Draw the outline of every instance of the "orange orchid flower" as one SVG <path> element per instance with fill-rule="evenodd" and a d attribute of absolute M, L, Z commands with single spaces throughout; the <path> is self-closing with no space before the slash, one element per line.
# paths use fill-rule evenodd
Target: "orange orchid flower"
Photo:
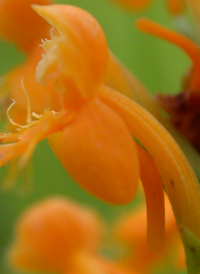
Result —
<path fill-rule="evenodd" d="M 99 25 L 93 17 L 86 12 L 78 8 L 67 6 L 55 5 L 45 7 L 44 11 L 38 5 L 37 10 L 43 14 L 46 10 L 50 13 L 47 20 L 53 19 L 52 25 L 56 27 L 60 36 L 52 36 L 52 40 L 47 40 L 43 42 L 44 51 L 47 51 L 37 69 L 36 76 L 40 82 L 45 81 L 48 77 L 52 83 L 56 78 L 56 89 L 55 93 L 57 97 L 62 103 L 62 110 L 57 113 L 50 111 L 45 112 L 42 117 L 35 115 L 36 121 L 32 121 L 26 126 L 18 126 L 22 129 L 18 134 L 14 133 L 6 136 L 2 134 L 2 141 L 6 142 L 15 141 L 20 141 L 10 144 L 1 146 L 2 152 L 7 158 L 1 162 L 3 164 L 22 154 L 21 165 L 28 159 L 38 141 L 46 137 L 64 166 L 73 177 L 90 192 L 103 199 L 115 203 L 124 203 L 132 200 L 135 194 L 139 180 L 139 166 L 137 155 L 136 146 L 126 126 L 121 118 L 110 108 L 98 100 L 95 94 L 103 82 L 107 67 L 109 54 L 106 40 L 103 32 Z M 64 144 L 66 149 L 68 154 L 62 154 L 60 149 L 56 147 Z M 8 148 L 14 152 L 10 159 L 7 152 L 4 151 Z M 82 21 L 78 19 L 76 13 L 89 24 L 83 25 Z M 63 60 L 62 69 L 57 70 L 60 60 Z M 95 25 L 95 35 L 93 32 L 92 25 Z M 73 32 L 72 38 L 68 33 Z M 85 154 L 89 154 L 86 161 Z M 65 48 L 67 43 L 70 48 Z M 116 136 L 115 141 L 111 136 Z M 89 147 L 90 153 L 86 152 Z M 94 39 L 90 40 L 92 34 Z M 88 129 L 91 134 L 88 136 Z M 85 50 L 84 42 L 87 46 Z M 71 55 L 71 60 L 67 58 Z M 106 184 L 108 180 L 111 184 Z M 68 142 L 63 141 L 67 138 Z M 71 41 L 67 42 L 70 37 Z M 62 57 L 66 56 L 67 60 Z M 84 70 L 79 65 L 83 66 Z M 54 60 L 51 58 L 55 56 Z M 65 12 L 62 11 L 63 7 Z M 58 25 L 61 24 L 62 28 Z M 81 44 L 78 43 L 79 39 Z"/>
<path fill-rule="evenodd" d="M 73 273 L 82 274 L 91 274 L 95 273 L 102 274 L 140 274 L 121 266 L 116 263 L 103 258 L 98 254 L 102 243 L 104 226 L 97 214 L 90 209 L 79 205 L 71 201 L 60 197 L 50 198 L 35 205 L 27 210 L 19 219 L 16 225 L 14 241 L 7 254 L 7 260 L 9 265 L 13 268 L 21 270 L 46 272 L 50 273 L 55 272 L 61 274 Z"/>
<path fill-rule="evenodd" d="M 0 104 L 3 111 L 1 114 L 4 119 L 4 124 L 7 127 L 2 131 L 14 132 L 16 127 L 6 122 L 5 115 L 10 103 L 10 97 L 14 100 L 15 104 L 10 111 L 10 115 L 16 124 L 26 124 L 27 117 L 26 113 L 27 109 L 27 97 L 21 84 L 22 76 L 23 78 L 23 85 L 25 86 L 29 99 L 32 111 L 39 114 L 43 113 L 48 108 L 52 109 L 58 112 L 61 108 L 59 99 L 51 83 L 45 86 L 41 86 L 35 79 L 35 70 L 38 62 L 41 60 L 42 48 L 38 46 L 39 35 L 43 33 L 42 37 L 50 38 L 49 33 L 50 26 L 44 20 L 40 22 L 40 28 L 37 28 L 38 24 L 36 21 L 39 16 L 34 13 L 30 6 L 33 0 L 23 1 L 25 0 L 20 0 L 11 5 L 10 0 L 0 2 L 0 14 L 3 13 L 4 15 L 0 24 L 0 33 L 4 31 L 5 25 L 3 22 L 3 18 L 13 18 L 9 22 L 9 31 L 10 41 L 15 42 L 21 50 L 24 50 L 23 44 L 24 44 L 23 40 L 26 35 L 27 29 L 30 29 L 34 33 L 30 41 L 31 41 L 33 46 L 27 51 L 29 56 L 26 62 L 17 67 L 1 78 L 1 85 L 0 89 L 1 93 L 0 100 Z M 113 88 L 131 98 L 149 111 L 170 131 L 181 146 L 196 173 L 199 174 L 199 160 L 198 155 L 177 133 L 168 121 L 163 120 L 159 112 L 159 107 L 151 97 L 148 92 L 144 87 L 128 69 L 124 67 L 110 51 L 109 62 L 105 79 L 105 84 L 110 87 Z M 4 190 L 10 189 L 16 179 L 16 164 L 12 164 L 9 168 L 9 172 L 10 176 L 5 179 L 3 185 Z M 18 21 L 16 21 L 19 17 L 23 17 L 23 23 L 17 30 Z M 17 4 L 16 12 L 15 16 L 12 15 L 13 11 L 10 7 Z M 38 0 L 37 3 L 44 4 L 46 0 Z M 16 41 L 16 36 L 22 37 Z M 32 17 L 32 21 L 28 20 Z M 29 179 L 25 178 L 27 182 Z M 33 30 L 34 26 L 37 27 Z M 39 31 L 37 35 L 35 34 Z"/>
<path fill-rule="evenodd" d="M 173 139 L 154 117 L 133 101 L 104 84 L 109 58 L 109 53 L 106 38 L 97 21 L 87 12 L 77 7 L 65 5 L 53 5 L 49 6 L 32 6 L 36 11 L 56 29 L 51 39 L 43 42 L 45 54 L 37 67 L 36 75 L 37 81 L 43 84 L 50 82 L 55 85 L 55 91 L 62 105 L 62 109 L 58 112 L 51 110 L 45 111 L 43 115 L 31 114 L 36 119 L 32 121 L 30 115 L 26 126 L 17 125 L 9 118 L 12 123 L 18 127 L 18 132 L 11 134 L 1 134 L 0 159 L 0 164 L 3 165 L 19 156 L 17 163 L 20 169 L 26 164 L 38 142 L 45 138 L 67 171 L 81 186 L 94 195 L 105 201 L 115 204 L 122 204 L 130 202 L 135 196 L 140 176 L 144 186 L 149 214 L 149 230 L 152 234 L 149 238 L 150 249 L 158 250 L 164 243 L 164 203 L 161 176 L 174 211 L 179 226 L 185 228 L 200 239 L 200 218 L 199 214 L 200 196 L 199 184 L 194 173 L 181 150 Z M 137 145 L 131 135 L 139 140 L 146 150 Z M 155 178 L 152 185 L 147 184 L 148 175 Z M 160 238 L 155 242 L 150 239 L 155 239 L 156 231 L 159 231 Z M 158 224 L 153 231 L 153 222 Z"/>
<path fill-rule="evenodd" d="M 127 257 L 123 259 L 125 264 L 134 269 L 143 273 L 150 273 L 155 268 L 163 264 L 168 264 L 173 265 L 174 268 L 183 270 L 185 267 L 185 258 L 183 246 L 179 235 L 178 230 L 171 206 L 168 199 L 165 194 L 165 207 L 166 229 L 166 243 L 163 249 L 159 252 L 150 252 L 146 243 L 146 238 L 147 224 L 148 216 L 146 216 L 146 210 L 143 202 L 142 204 L 132 211 L 127 213 L 120 218 L 115 225 L 114 232 L 115 238 L 126 246 L 128 250 L 127 253 Z"/>
<path fill-rule="evenodd" d="M 192 62 L 192 67 L 189 74 L 188 74 L 183 83 L 183 91 L 177 95 L 158 95 L 157 98 L 158 103 L 170 114 L 171 121 L 180 132 L 190 141 L 199 153 L 200 151 L 200 142 L 199 138 L 200 132 L 200 124 L 199 120 L 200 112 L 199 108 L 200 104 L 200 47 L 188 38 L 178 33 L 165 28 L 155 23 L 148 19 L 141 19 L 137 21 L 137 25 L 139 29 L 146 32 L 166 40 L 174 44 L 184 51 L 190 58 Z"/>
<path fill-rule="evenodd" d="M 120 1 L 122 0 L 115 0 L 124 6 L 129 9 L 138 11 L 141 10 L 146 9 L 151 4 L 152 0 L 126 0 Z M 182 13 L 184 8 L 184 0 L 165 0 L 166 4 L 168 9 L 172 15 L 178 15 Z"/>
<path fill-rule="evenodd" d="M 38 45 L 42 37 L 50 38 L 49 34 L 50 26 L 43 20 L 31 9 L 30 5 L 34 3 L 39 4 L 45 4 L 48 0 L 39 0 L 35 1 L 31 0 L 26 1 L 20 0 L 12 4 L 9 0 L 0 2 L 0 14 L 3 13 L 2 20 L 0 23 L 0 34 L 2 33 L 1 37 L 12 42 L 28 54 L 28 59 L 23 63 L 1 78 L 1 88 L 0 86 L 1 95 L 0 99 L 1 107 L 6 110 L 10 103 L 10 97 L 15 101 L 15 105 L 10 111 L 10 116 L 14 118 L 15 122 L 22 124 L 26 124 L 27 97 L 21 84 L 22 76 L 23 78 L 23 84 L 29 97 L 32 111 L 39 114 L 43 113 L 45 109 L 49 108 L 59 111 L 61 107 L 53 88 L 51 84 L 46 86 L 42 86 L 35 81 L 35 73 L 36 67 L 41 58 L 42 50 Z M 155 113 L 155 106 L 152 106 L 152 100 L 148 93 L 135 77 L 125 68 L 123 66 L 111 52 L 105 81 L 107 85 L 113 88 L 117 87 L 119 91 L 132 98 L 148 109 Z M 25 50 L 24 43 L 24 37 L 27 37 L 27 29 L 33 34 L 29 40 L 30 44 L 29 48 Z M 8 131 L 13 131 L 14 129 L 10 124 L 8 127 Z M 9 25 L 5 30 L 5 24 L 9 19 Z M 7 31 L 9 34 L 9 38 L 5 35 L 2 34 Z M 17 23 L 20 16 L 22 24 Z M 13 16 L 13 11 L 15 8 L 15 16 Z M 17 3 L 17 7 L 12 5 Z M 35 22 L 39 18 L 39 23 Z M 53 1 L 49 0 L 49 4 Z M 38 24 L 40 24 L 40 28 L 38 28 Z M 39 99 L 40 104 L 37 103 Z"/>
<path fill-rule="evenodd" d="M 28 95 L 31 102 L 31 107 L 32 111 L 40 114 L 44 112 L 44 110 L 50 107 L 57 111 L 60 109 L 60 101 L 59 103 L 53 89 L 50 84 L 48 87 L 43 87 L 36 82 L 35 77 L 35 73 L 36 67 L 41 58 L 41 55 L 43 51 L 41 47 L 38 47 L 42 37 L 46 36 L 47 38 L 51 37 L 49 35 L 50 27 L 48 23 L 44 21 L 41 17 L 37 15 L 31 7 L 31 4 L 38 4 L 42 5 L 51 4 L 52 0 L 21 0 L 17 1 L 8 0 L 4 1 L 0 1 L 0 37 L 5 40 L 14 43 L 21 50 L 27 54 L 28 56 L 27 60 L 21 65 L 15 67 L 12 71 L 1 77 L 1 81 L 0 92 L 1 90 L 0 103 L 3 110 L 9 107 L 11 97 L 16 103 L 10 113 L 16 123 L 25 124 L 26 122 L 27 97 L 21 84 L 22 76 L 24 85 L 28 91 Z M 9 131 L 15 130 L 10 124 Z M 39 99 L 40 104 L 37 103 Z M 47 88 L 49 92 L 46 92 Z"/>

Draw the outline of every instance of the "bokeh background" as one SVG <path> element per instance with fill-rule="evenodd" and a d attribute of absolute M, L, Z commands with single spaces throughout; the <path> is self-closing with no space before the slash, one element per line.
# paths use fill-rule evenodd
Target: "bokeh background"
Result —
<path fill-rule="evenodd" d="M 61 3 L 77 5 L 87 10 L 94 15 L 105 31 L 110 48 L 115 54 L 141 81 L 153 95 L 157 92 L 164 93 L 175 93 L 179 91 L 181 79 L 183 75 L 189 66 L 189 59 L 176 47 L 158 39 L 142 33 L 135 28 L 135 20 L 142 16 L 148 17 L 172 29 L 177 29 L 181 22 L 182 18 L 174 18 L 167 12 L 164 0 L 152 1 L 152 4 L 148 10 L 141 12 L 134 13 L 126 10 L 110 0 L 57 0 L 56 3 Z M 131 207 L 136 206 L 137 198 L 131 205 L 114 207 L 97 200 L 78 187 L 67 174 L 56 157 L 51 150 L 46 141 L 42 141 L 37 147 L 32 160 L 33 164 L 33 183 L 24 194 L 20 190 L 20 182 L 12 191 L 8 192 L 0 191 L 0 274 L 14 273 L 6 266 L 4 257 L 5 251 L 11 242 L 13 227 L 16 219 L 26 207 L 41 199 L 55 195 L 62 195 L 73 199 L 84 204 L 89 205 L 97 209 L 103 218 L 107 219 L 110 222 L 114 220 L 116 216 Z M 5 74 L 9 69 L 23 61 L 24 57 L 15 47 L 0 40 L 0 75 Z M 0 174 L 1 181 L 5 171 L 1 171 Z"/>

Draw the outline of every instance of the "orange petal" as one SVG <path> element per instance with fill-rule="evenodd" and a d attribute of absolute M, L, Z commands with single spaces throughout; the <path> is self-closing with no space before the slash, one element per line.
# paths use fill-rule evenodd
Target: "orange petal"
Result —
<path fill-rule="evenodd" d="M 18 133 L 8 134 L 3 134 L 2 138 L 0 138 L 2 142 L 0 146 L 0 166 L 2 166 L 16 158 L 21 156 L 18 162 L 19 168 L 22 168 L 27 162 L 31 156 L 38 142 L 39 142 L 51 134 L 62 129 L 67 126 L 69 122 L 73 119 L 74 113 L 66 113 L 61 112 L 56 115 L 52 111 L 47 111 L 39 121 L 35 121 L 30 122 L 30 128 L 27 124 L 27 128 L 22 130 Z M 4 144 L 4 142 L 9 142 L 9 141 L 13 143 Z"/>
<path fill-rule="evenodd" d="M 74 6 L 64 5 L 59 5 L 41 6 L 33 5 L 33 7 L 39 15 L 40 15 L 56 29 L 58 35 L 47 41 L 43 41 L 43 47 L 46 53 L 37 68 L 36 75 L 37 80 L 41 83 L 53 78 L 59 80 L 64 86 L 65 90 L 68 89 L 67 84 L 69 80 L 73 81 L 80 94 L 84 97 L 90 97 L 96 94 L 96 90 L 103 81 L 105 76 L 109 58 L 108 47 L 105 35 L 99 24 L 92 15 L 80 8 Z M 78 91 L 74 89 L 73 92 Z"/>
<path fill-rule="evenodd" d="M 78 184 L 91 193 L 103 200 L 113 204 L 121 204 L 128 203 L 133 200 L 136 192 L 139 180 L 139 165 L 136 147 L 133 139 L 121 118 L 109 108 L 103 104 L 98 99 L 94 99 L 87 103 L 76 115 L 72 123 L 61 132 L 49 136 L 48 140 L 51 147 L 65 168 Z"/>

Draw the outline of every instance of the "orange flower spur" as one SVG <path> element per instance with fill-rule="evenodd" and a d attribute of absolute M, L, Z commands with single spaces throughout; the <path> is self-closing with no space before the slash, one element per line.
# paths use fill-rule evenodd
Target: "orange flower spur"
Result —
<path fill-rule="evenodd" d="M 161 268 L 166 267 L 166 265 L 170 265 L 174 270 L 183 269 L 185 268 L 185 258 L 183 246 L 179 235 L 178 230 L 171 206 L 168 199 L 165 194 L 165 207 L 166 229 L 166 244 L 162 251 L 158 253 L 150 252 L 146 243 L 147 219 L 145 206 L 143 202 L 137 207 L 133 210 L 122 215 L 117 221 L 114 227 L 114 235 L 117 240 L 125 246 L 127 251 L 127 255 L 122 259 L 124 263 L 135 270 L 139 271 L 142 273 L 152 273 L 152 270 L 158 268 L 157 271 Z M 137 228 L 139 224 L 140 229 Z"/>
<path fill-rule="evenodd" d="M 26 210 L 18 220 L 15 227 L 14 240 L 7 253 L 7 262 L 10 267 L 17 270 L 30 271 L 36 271 L 48 273 L 69 274 L 69 273 L 86 274 L 139 274 L 125 267 L 120 265 L 114 261 L 108 260 L 100 255 L 100 249 L 103 243 L 104 224 L 96 213 L 92 210 L 69 200 L 59 197 L 55 197 L 42 201 Z"/>
<path fill-rule="evenodd" d="M 165 28 L 153 22 L 148 19 L 140 19 L 137 23 L 138 28 L 141 30 L 154 35 L 170 42 L 174 44 L 184 51 L 190 58 L 192 62 L 192 66 L 189 73 L 185 78 L 183 82 L 183 91 L 176 95 L 157 95 L 157 100 L 160 105 L 169 113 L 172 124 L 180 131 L 197 150 L 200 153 L 200 141 L 199 137 L 200 133 L 200 123 L 199 119 L 200 115 L 200 108 L 199 110 L 200 102 L 200 47 L 188 38 L 178 33 Z"/>
<path fill-rule="evenodd" d="M 45 138 L 67 171 L 79 185 L 100 199 L 113 204 L 124 204 L 132 201 L 136 193 L 138 184 L 141 177 L 146 196 L 149 232 L 149 245 L 152 250 L 159 250 L 165 242 L 164 223 L 164 204 L 162 182 L 163 182 L 173 208 L 178 224 L 183 232 L 185 228 L 200 239 L 200 219 L 199 215 L 200 195 L 199 185 L 195 175 L 184 155 L 176 143 L 166 130 L 162 127 L 154 117 L 136 103 L 120 93 L 104 84 L 109 58 L 109 52 L 105 36 L 97 21 L 87 12 L 77 7 L 65 5 L 38 6 L 34 5 L 34 9 L 56 29 L 50 40 L 44 40 L 43 45 L 45 53 L 37 68 L 36 75 L 37 81 L 43 84 L 50 82 L 54 83 L 55 93 L 58 97 L 62 106 L 61 111 L 48 110 L 42 115 L 32 114 L 34 119 L 29 118 L 26 126 L 16 125 L 18 130 L 12 134 L 1 134 L 0 159 L 0 164 L 3 165 L 16 158 L 19 170 L 26 164 L 38 142 Z M 145 149 L 135 143 L 132 134 L 143 145 Z M 10 119 L 11 123 L 16 123 Z"/>

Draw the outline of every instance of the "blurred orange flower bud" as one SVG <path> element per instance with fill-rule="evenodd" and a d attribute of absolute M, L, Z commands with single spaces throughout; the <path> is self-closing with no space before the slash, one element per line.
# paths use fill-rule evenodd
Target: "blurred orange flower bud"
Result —
<path fill-rule="evenodd" d="M 52 0 L 20 0 L 16 1 L 8 0 L 0 0 L 0 37 L 11 42 L 15 44 L 24 51 L 29 52 L 35 44 L 36 41 L 40 39 L 44 32 L 44 30 L 48 28 L 48 24 L 47 24 L 31 9 L 31 5 L 34 4 L 46 5 L 52 3 Z"/>
<path fill-rule="evenodd" d="M 12 267 L 24 270 L 56 272 L 61 273 L 74 268 L 73 263 L 74 258 L 79 254 L 84 253 L 93 255 L 97 252 L 102 240 L 103 225 L 96 213 L 73 202 L 60 197 L 55 198 L 50 198 L 35 205 L 24 213 L 19 219 L 16 226 L 14 242 L 12 244 L 8 253 L 8 262 Z"/>
<path fill-rule="evenodd" d="M 96 273 L 101 274 L 140 274 L 134 271 L 129 268 L 116 262 L 105 259 L 99 255 L 99 249 L 102 244 L 102 238 L 104 230 L 104 226 L 97 214 L 90 209 L 79 205 L 69 200 L 59 197 L 50 198 L 37 204 L 26 210 L 18 220 L 15 230 L 14 240 L 7 254 L 7 260 L 9 265 L 13 268 L 20 270 L 46 272 L 50 273 L 55 272 L 61 274 L 69 273 L 84 274 L 92 274 Z"/>

